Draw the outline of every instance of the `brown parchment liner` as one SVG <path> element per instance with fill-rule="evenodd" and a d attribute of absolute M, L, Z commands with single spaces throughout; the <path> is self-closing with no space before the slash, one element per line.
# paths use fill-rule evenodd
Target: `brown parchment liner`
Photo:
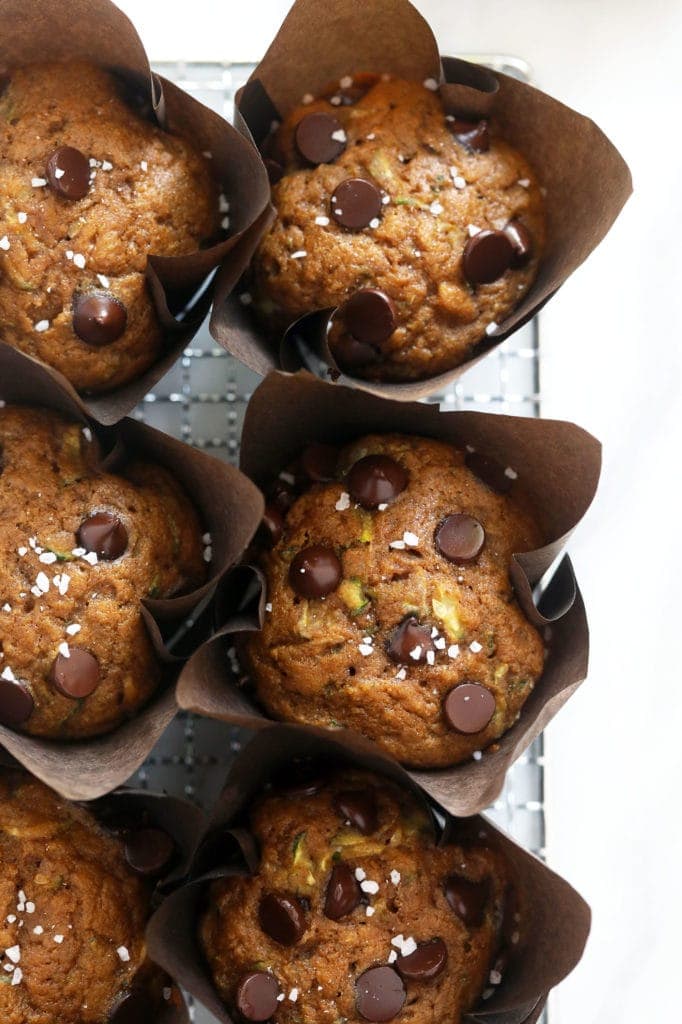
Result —
<path fill-rule="evenodd" d="M 429 25 L 407 0 L 372 0 L 371 17 L 359 12 L 356 0 L 296 0 L 269 49 L 237 98 L 237 108 L 259 145 L 267 135 L 272 121 L 286 117 L 307 92 L 319 96 L 333 79 L 363 71 L 385 72 L 420 82 L 430 77 L 441 83 L 440 92 L 446 109 L 463 116 L 491 119 L 493 130 L 526 156 L 546 189 L 547 243 L 536 279 L 516 309 L 502 322 L 494 336 L 483 338 L 469 359 L 450 371 L 418 382 L 379 383 L 344 374 L 340 380 L 363 390 L 401 400 L 413 400 L 439 392 L 530 319 L 596 247 L 609 230 L 632 190 L 630 172 L 618 152 L 593 122 L 524 82 L 461 60 L 441 56 Z M 292 371 L 304 366 L 324 376 L 329 366 L 335 379 L 339 370 L 326 344 L 326 331 L 333 309 L 307 315 L 285 334 L 281 350 L 232 292 L 234 283 L 228 267 L 218 277 L 210 327 L 213 337 L 228 351 L 261 375 L 277 367 Z M 452 7 L 453 24 L 457 16 L 457 6 Z"/>
<path fill-rule="evenodd" d="M 169 834 L 175 843 L 175 853 L 170 869 L 157 881 L 151 899 L 152 911 L 160 904 L 164 893 L 182 883 L 188 874 L 198 841 L 205 826 L 205 816 L 199 808 L 185 800 L 159 793 L 125 787 L 117 790 L 89 805 L 87 809 L 106 828 L 112 815 L 118 824 L 130 823 L 134 827 L 147 826 L 160 828 Z M 189 1024 L 189 1014 L 185 1001 L 177 988 L 173 997 L 165 1006 L 161 1007 L 154 1024 Z M 21 765 L 0 748 L 0 769 L 24 770 Z"/>
<path fill-rule="evenodd" d="M 444 809 L 430 803 L 411 777 L 397 765 L 388 763 L 374 751 L 352 751 L 335 735 L 314 735 L 299 726 L 281 725 L 257 735 L 234 761 L 195 858 L 189 883 L 171 894 L 150 921 L 147 934 L 149 955 L 224 1024 L 234 1023 L 215 990 L 197 938 L 197 927 L 208 885 L 214 878 L 258 871 L 258 855 L 246 827 L 249 805 L 268 780 L 275 778 L 292 758 L 311 757 L 322 765 L 360 767 L 386 777 L 408 791 L 430 812 L 439 843 L 456 842 L 458 836 L 485 833 L 486 843 L 496 846 L 506 858 L 523 910 L 520 947 L 511 960 L 495 996 L 463 1018 L 470 1024 L 532 1024 L 539 1016 L 550 989 L 571 972 L 581 958 L 590 928 L 590 910 L 581 897 L 561 878 L 482 817 L 456 820 Z"/>
<path fill-rule="evenodd" d="M 211 247 L 178 257 L 148 256 L 147 277 L 164 335 L 162 353 L 156 362 L 138 378 L 107 393 L 94 396 L 79 395 L 62 374 L 51 368 L 49 372 L 66 388 L 84 413 L 107 426 L 124 417 L 169 369 L 197 331 L 209 307 L 213 288 L 209 286 L 192 306 L 191 299 L 209 274 L 222 263 L 225 286 L 238 280 L 247 265 L 268 220 L 262 218 L 269 205 L 270 191 L 266 171 L 250 139 L 200 102 L 160 76 L 153 75 L 142 43 L 130 20 L 110 0 L 3 0 L 1 13 L 0 70 L 32 62 L 77 59 L 93 61 L 125 78 L 148 100 L 161 128 L 185 137 L 201 151 L 211 152 L 213 173 L 230 204 L 230 235 Z M 33 357 L 23 355 L 27 373 Z M 180 313 L 189 303 L 192 307 L 190 313 Z"/>
<path fill-rule="evenodd" d="M 413 777 L 450 812 L 465 815 L 478 812 L 494 800 L 502 790 L 505 773 L 584 680 L 587 672 L 588 630 L 583 603 L 567 556 L 559 565 L 537 608 L 532 591 L 556 559 L 594 497 L 600 473 L 601 445 L 580 427 L 565 422 L 460 411 L 442 413 L 436 405 L 394 402 L 358 390 L 325 383 L 304 371 L 294 375 L 273 373 L 256 389 L 247 410 L 242 439 L 241 469 L 263 489 L 314 440 L 339 445 L 367 433 L 392 431 L 434 437 L 462 447 L 468 444 L 515 469 L 530 498 L 548 543 L 539 549 L 514 555 L 509 568 L 516 594 L 527 616 L 540 628 L 551 630 L 550 653 L 542 676 L 528 698 L 516 723 L 478 760 L 443 769 L 412 771 Z M 266 600 L 262 575 L 252 567 L 242 566 L 226 578 L 218 598 L 223 627 L 194 654 L 181 671 L 176 694 L 181 707 L 223 721 L 260 730 L 274 723 L 231 676 L 226 650 L 239 634 L 261 628 Z M 351 750 L 365 750 L 370 741 L 345 728 L 338 731 Z"/>
<path fill-rule="evenodd" d="M 205 584 L 191 592 L 171 599 L 143 599 L 142 613 L 158 658 L 165 664 L 165 679 L 153 699 L 137 715 L 110 733 L 87 740 L 62 741 L 33 737 L 0 725 L 0 744 L 31 772 L 68 799 L 93 799 L 109 792 L 126 780 L 144 761 L 177 712 L 174 687 L 181 658 L 168 649 L 164 639 L 209 600 L 219 582 L 242 555 L 255 533 L 263 513 L 263 499 L 259 491 L 239 470 L 139 422 L 127 418 L 106 431 L 87 419 L 70 389 L 62 387 L 47 367 L 35 361 L 28 363 L 17 350 L 0 345 L 0 399 L 8 403 L 46 406 L 89 425 L 101 446 L 101 467 L 113 472 L 125 461 L 126 454 L 164 465 L 182 483 L 212 539 L 213 556 Z M 183 642 L 184 655 L 206 634 L 191 632 Z"/>

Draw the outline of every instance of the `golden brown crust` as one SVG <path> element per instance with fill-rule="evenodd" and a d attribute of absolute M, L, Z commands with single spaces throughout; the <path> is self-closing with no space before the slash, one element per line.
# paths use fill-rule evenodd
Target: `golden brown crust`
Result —
<path fill-rule="evenodd" d="M 212 884 L 199 935 L 219 994 L 232 1010 L 239 978 L 253 969 L 273 972 L 284 995 L 274 1016 L 275 1024 L 336 1024 L 341 1019 L 353 1024 L 362 1020 L 355 1006 L 355 979 L 369 967 L 395 961 L 397 935 L 419 943 L 440 937 L 447 946 L 447 966 L 435 980 L 406 981 L 407 999 L 398 1019 L 413 1024 L 456 1024 L 483 992 L 496 948 L 506 883 L 505 867 L 500 855 L 482 846 L 436 848 L 426 815 L 406 794 L 366 773 L 347 771 L 335 776 L 318 794 L 301 798 L 271 795 L 254 807 L 251 824 L 262 854 L 259 872 L 254 877 L 225 879 Z M 261 896 L 271 892 L 293 894 L 308 902 L 305 931 L 297 944 L 287 948 L 272 940 L 260 927 L 258 909 Z M 378 892 L 364 892 L 362 903 L 340 920 L 331 920 L 324 912 L 327 887 L 333 866 L 341 861 L 364 873 L 364 881 L 378 883 Z M 467 927 L 453 911 L 444 894 L 444 881 L 454 874 L 474 882 L 489 880 L 490 894 L 481 925 Z M 345 822 L 334 806 L 335 794 L 350 790 L 374 793 L 378 809 L 378 827 L 366 836 Z"/>
<path fill-rule="evenodd" d="M 160 466 L 132 462 L 116 475 L 96 470 L 97 444 L 87 439 L 81 425 L 46 410 L 8 407 L 0 409 L 0 523 L 0 634 L 2 638 L 2 668 L 29 686 L 36 707 L 22 729 L 32 734 L 60 738 L 80 738 L 109 731 L 145 704 L 161 682 L 161 668 L 140 614 L 141 598 L 171 596 L 199 585 L 205 577 L 201 527 L 196 512 L 178 483 Z M 100 682 L 92 695 L 78 700 L 61 695 L 50 680 L 51 666 L 64 643 L 90 651 L 99 660 Z M 88 562 L 76 536 L 80 525 L 91 513 L 106 510 L 119 516 L 129 534 L 126 552 L 117 560 Z"/>
<path fill-rule="evenodd" d="M 543 544 L 542 535 L 517 483 L 509 496 L 495 493 L 465 466 L 464 453 L 436 440 L 395 435 L 377 435 L 361 438 L 340 452 L 335 482 L 311 485 L 287 513 L 283 536 L 272 550 L 262 553 L 261 562 L 266 578 L 268 608 L 262 631 L 246 638 L 242 654 L 261 702 L 274 717 L 324 727 L 344 726 L 361 732 L 402 763 L 417 767 L 444 767 L 462 761 L 491 744 L 512 726 L 544 667 L 543 641 L 516 602 L 508 573 L 512 553 L 531 550 Z M 388 454 L 408 471 L 409 484 L 384 510 L 369 511 L 349 500 L 346 474 L 357 460 L 368 454 Z M 308 600 L 294 593 L 289 580 L 289 564 L 301 549 L 317 544 L 333 548 L 343 564 L 343 582 L 325 598 Z M 469 736 L 451 729 L 443 713 L 443 701 L 452 688 L 466 680 L 482 684 L 494 695 L 496 708 L 488 727 Z M 474 562 L 463 566 L 446 560 L 433 543 L 437 526 L 452 513 L 465 513 L 478 519 L 485 529 L 485 546 Z M 389 658 L 386 649 L 395 628 L 410 614 L 435 634 L 433 664 L 408 659 L 401 667 Z"/>
<path fill-rule="evenodd" d="M 85 810 L 60 799 L 46 787 L 24 775 L 2 769 L 0 775 L 0 947 L 4 974 L 0 986 L 0 1018 L 4 1024 L 103 1024 L 117 996 L 128 988 L 146 961 L 144 930 L 149 911 L 150 889 L 126 864 L 121 841 L 105 833 Z"/>
<path fill-rule="evenodd" d="M 96 392 L 112 389 L 140 375 L 159 356 L 163 336 L 145 278 L 147 254 L 175 256 L 193 252 L 218 229 L 218 195 L 205 160 L 187 141 L 159 130 L 124 102 L 115 80 L 101 68 L 83 62 L 33 65 L 14 70 L 0 100 L 0 237 L 6 237 L 9 248 L 0 252 L 0 333 L 4 341 L 60 370 L 80 390 Z M 127 329 L 117 341 L 100 348 L 86 344 L 73 331 L 72 296 L 93 291 L 106 292 L 121 300 L 128 310 Z M 45 180 L 46 162 L 55 149 L 68 144 L 98 163 L 86 197 L 79 200 L 62 199 L 49 187 L 32 187 L 32 179 Z M 41 321 L 50 324 L 44 331 L 34 329 Z"/>
<path fill-rule="evenodd" d="M 389 295 L 396 308 L 398 327 L 381 347 L 381 362 L 356 369 L 357 376 L 381 380 L 419 380 L 446 371 L 466 360 L 491 323 L 500 323 L 514 309 L 535 278 L 544 243 L 544 212 L 541 191 L 534 172 L 523 157 L 496 135 L 493 125 L 489 152 L 471 152 L 448 130 L 439 96 L 419 83 L 394 80 L 377 82 L 354 106 L 333 106 L 326 98 L 296 108 L 284 122 L 276 137 L 276 154 L 283 162 L 286 174 L 272 190 L 278 218 L 255 256 L 254 302 L 256 310 L 277 332 L 304 313 L 341 304 L 359 287 L 375 287 Z M 463 276 L 461 256 L 472 225 L 481 229 L 503 229 L 509 220 L 521 220 L 533 238 L 533 257 L 526 266 L 509 270 L 493 283 L 470 286 Z M 373 180 L 390 197 L 378 226 L 348 231 L 330 218 L 330 199 L 339 183 L 352 176 Z M 300 120 L 313 111 L 328 111 L 342 123 L 348 141 L 344 152 L 332 162 L 310 167 L 297 155 L 293 134 Z M 318 217 L 328 218 L 330 223 L 316 223 Z"/>

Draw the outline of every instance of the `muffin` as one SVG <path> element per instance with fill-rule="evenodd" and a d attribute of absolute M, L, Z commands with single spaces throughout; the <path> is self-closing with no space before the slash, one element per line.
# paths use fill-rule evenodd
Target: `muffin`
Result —
<path fill-rule="evenodd" d="M 486 121 L 470 122 L 445 112 L 433 79 L 423 84 L 384 76 L 363 75 L 342 79 L 335 92 L 315 101 L 310 96 L 288 116 L 267 144 L 277 218 L 257 251 L 248 295 L 258 316 L 275 335 L 299 317 L 314 310 L 338 307 L 327 340 L 340 367 L 363 379 L 395 382 L 421 380 L 452 369 L 468 358 L 476 345 L 513 311 L 534 280 L 544 245 L 545 221 L 542 192 L 531 166 Z"/>
<path fill-rule="evenodd" d="M 93 393 L 111 390 L 139 376 L 161 355 L 164 335 L 145 276 L 148 255 L 181 256 L 196 251 L 220 230 L 219 196 L 206 159 L 186 140 L 163 131 L 128 102 L 118 79 L 93 64 L 71 61 L 30 65 L 8 71 L 0 85 L 0 334 L 5 342 L 59 370 L 79 391 Z"/>
<path fill-rule="evenodd" d="M 502 953 L 500 945 L 505 905 L 512 901 L 505 861 L 499 852 L 479 842 L 437 847 L 429 818 L 412 797 L 376 777 L 353 769 L 325 779 L 301 779 L 260 799 L 253 808 L 250 825 L 261 852 L 257 875 L 225 877 L 211 884 L 199 927 L 200 940 L 216 989 L 235 1019 L 273 1020 L 278 1024 L 330 1024 L 399 1019 L 422 1024 L 458 1024 L 484 993 L 488 999 L 501 981 Z M 517 916 L 509 937 L 519 942 Z"/>
<path fill-rule="evenodd" d="M 272 547 L 263 542 L 255 554 L 265 578 L 266 600 L 263 628 L 246 635 L 240 646 L 240 659 L 262 705 L 274 718 L 321 727 L 354 729 L 375 741 L 382 750 L 408 766 L 423 768 L 445 767 L 476 757 L 514 724 L 544 667 L 544 643 L 517 603 L 509 576 L 511 554 L 541 547 L 543 535 L 512 467 L 503 467 L 482 453 L 426 438 L 390 434 L 365 436 L 340 450 L 313 444 L 291 473 L 283 473 L 273 489 L 265 520 Z"/>
<path fill-rule="evenodd" d="M 162 682 L 162 669 L 141 614 L 141 599 L 171 597 L 200 585 L 206 576 L 202 532 L 198 516 L 183 490 L 166 469 L 134 458 L 115 474 L 98 469 L 99 448 L 89 429 L 48 410 L 7 406 L 0 411 L 0 722 L 35 736 L 75 739 L 106 733 L 142 708 Z"/>

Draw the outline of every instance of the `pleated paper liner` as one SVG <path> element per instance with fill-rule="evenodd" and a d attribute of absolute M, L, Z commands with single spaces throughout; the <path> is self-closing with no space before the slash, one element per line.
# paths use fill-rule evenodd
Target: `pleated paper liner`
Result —
<path fill-rule="evenodd" d="M 87 809 L 105 828 L 114 830 L 157 828 L 167 833 L 173 841 L 174 851 L 171 860 L 157 880 L 151 899 L 151 909 L 157 908 L 161 904 L 164 894 L 185 880 L 189 872 L 196 848 L 206 824 L 203 812 L 187 801 L 155 792 L 122 788 L 90 804 Z M 183 997 L 176 985 L 172 986 L 170 999 L 157 1011 L 154 1024 L 189 1024 L 189 1013 Z M 0 769 L 23 770 L 19 764 L 4 751 L 0 749 Z"/>
<path fill-rule="evenodd" d="M 524 82 L 461 60 L 441 56 L 430 26 L 407 0 L 373 0 L 370 11 L 358 6 L 356 0 L 296 0 L 273 42 L 237 99 L 238 124 L 242 118 L 259 146 L 267 137 L 273 121 L 285 118 L 305 94 L 320 95 L 332 80 L 363 71 L 380 72 L 420 82 L 433 78 L 438 83 L 446 112 L 462 117 L 490 119 L 495 134 L 505 139 L 528 159 L 546 190 L 547 242 L 536 280 L 518 305 L 491 336 L 483 336 L 467 360 L 449 371 L 418 382 L 392 383 L 371 382 L 343 373 L 340 381 L 379 395 L 408 401 L 441 391 L 536 314 L 605 236 L 631 192 L 631 175 L 620 154 L 592 121 Z M 294 370 L 304 367 L 335 378 L 341 373 L 327 346 L 327 328 L 335 309 L 311 310 L 281 338 L 271 337 L 233 293 L 234 279 L 229 266 L 218 275 L 210 333 L 225 349 L 261 375 L 275 368 Z M 456 42 L 457 4 L 449 7 Z"/>
<path fill-rule="evenodd" d="M 482 817 L 457 819 L 436 804 L 430 803 L 404 770 L 369 751 L 352 751 L 336 736 L 316 736 L 301 727 L 280 725 L 256 736 L 235 761 L 200 845 L 188 884 L 171 893 L 150 921 L 147 938 L 150 956 L 224 1024 L 236 1024 L 214 987 L 198 939 L 198 926 L 212 880 L 235 874 L 247 874 L 258 871 L 258 855 L 246 826 L 249 806 L 268 780 L 279 778 L 293 759 L 310 758 L 324 767 L 360 767 L 390 779 L 423 803 L 432 815 L 438 843 L 456 842 L 471 835 L 498 849 L 507 861 L 521 912 L 520 937 L 494 996 L 464 1017 L 468 1024 L 531 1024 L 539 1017 L 550 989 L 564 979 L 580 960 L 589 933 L 590 913 L 588 906 L 569 884 Z"/>
<path fill-rule="evenodd" d="M 0 399 L 8 403 L 49 407 L 90 427 L 100 444 L 102 468 L 115 473 L 129 455 L 165 466 L 181 484 L 197 510 L 204 527 L 211 535 L 212 556 L 205 584 L 191 592 L 174 598 L 141 600 L 141 611 L 159 659 L 165 664 L 164 681 L 151 702 L 134 717 L 106 735 L 85 740 L 61 741 L 30 736 L 0 725 L 0 744 L 39 778 L 69 799 L 92 799 L 115 789 L 139 767 L 178 711 L 173 689 L 182 660 L 200 640 L 202 635 L 191 632 L 182 643 L 182 657 L 167 648 L 167 638 L 211 596 L 221 579 L 239 561 L 259 525 L 264 504 L 259 490 L 237 469 L 143 424 L 127 418 L 106 431 L 87 419 L 69 389 L 60 386 L 50 370 L 34 361 L 29 364 L 14 350 L 0 345 Z"/>
<path fill-rule="evenodd" d="M 479 812 L 500 794 L 506 773 L 587 676 L 588 628 L 583 603 L 567 556 L 562 560 L 537 607 L 533 591 L 557 558 L 594 497 L 600 473 L 601 449 L 597 440 L 572 423 L 461 411 L 442 412 L 434 405 L 392 402 L 359 390 L 323 383 L 304 371 L 293 376 L 274 372 L 256 389 L 247 411 L 242 440 L 242 470 L 264 490 L 312 441 L 340 445 L 368 433 L 396 432 L 437 438 L 461 448 L 468 445 L 516 471 L 548 541 L 542 548 L 514 555 L 509 569 L 518 599 L 528 618 L 548 636 L 549 655 L 543 672 L 514 726 L 476 761 L 469 761 L 450 768 L 412 771 L 419 783 L 451 812 L 463 815 Z M 226 577 L 217 601 L 222 610 L 218 630 L 183 667 L 177 687 L 178 702 L 183 708 L 233 724 L 261 730 L 274 724 L 231 671 L 227 651 L 239 636 L 261 627 L 266 599 L 261 572 L 244 565 Z M 364 750 L 371 742 L 346 729 L 336 734 L 353 750 Z"/>
<path fill-rule="evenodd" d="M 111 425 L 126 415 L 171 367 L 198 329 L 211 303 L 212 286 L 198 294 L 208 275 L 221 263 L 225 281 L 237 280 L 248 264 L 269 216 L 269 187 L 266 171 L 251 141 L 218 115 L 171 83 L 152 72 L 141 41 L 129 19 L 110 0 L 27 0 L 5 0 L 2 9 L 2 34 L 0 38 L 0 71 L 34 62 L 88 60 L 116 73 L 146 105 L 161 128 L 184 137 L 200 151 L 210 152 L 213 174 L 230 205 L 230 230 L 219 243 L 183 256 L 172 257 L 150 254 L 146 273 L 163 332 L 163 350 L 157 361 L 138 378 L 109 392 L 93 396 L 79 395 L 57 370 L 49 370 L 86 414 L 101 423 Z M 22 372 L 28 372 L 33 358 L 24 355 Z"/>

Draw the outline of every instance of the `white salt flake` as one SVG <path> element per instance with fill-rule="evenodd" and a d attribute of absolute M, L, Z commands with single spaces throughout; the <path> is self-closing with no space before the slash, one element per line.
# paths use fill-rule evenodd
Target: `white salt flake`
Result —
<path fill-rule="evenodd" d="M 397 960 L 398 956 L 397 952 L 395 950 L 391 950 L 388 957 L 388 963 L 391 964 L 395 962 Z"/>
<path fill-rule="evenodd" d="M 104 171 L 110 171 L 113 169 L 113 165 L 110 161 L 106 160 L 103 160 L 101 165 L 101 169 Z"/>
<path fill-rule="evenodd" d="M 366 877 L 366 873 L 362 868 L 358 867 L 354 872 L 356 880 L 363 881 Z"/>
<path fill-rule="evenodd" d="M 375 651 L 372 645 L 362 643 L 358 645 L 358 649 L 361 654 L 365 657 L 369 656 Z"/>
<path fill-rule="evenodd" d="M 370 133 L 366 136 L 366 140 L 370 141 L 374 141 L 376 137 L 376 135 L 374 132 Z"/>
<path fill-rule="evenodd" d="M 97 565 L 98 561 L 98 557 L 96 552 L 86 552 L 82 557 L 84 561 L 88 562 L 92 566 Z"/>
<path fill-rule="evenodd" d="M 219 197 L 219 212 L 225 213 L 229 212 L 230 208 L 230 204 L 225 195 L 221 193 Z"/>
<path fill-rule="evenodd" d="M 39 561 L 44 564 L 52 564 L 57 561 L 57 555 L 53 552 L 44 552 L 39 555 Z"/>
<path fill-rule="evenodd" d="M 290 992 L 288 997 L 291 1002 L 296 1002 L 298 998 L 299 992 L 298 988 L 292 988 Z"/>
<path fill-rule="evenodd" d="M 147 161 L 143 160 L 140 163 L 140 167 L 143 172 L 146 172 L 148 169 L 148 165 Z"/>
<path fill-rule="evenodd" d="M 517 479 L 518 473 L 514 469 L 510 467 L 506 467 L 504 472 L 505 476 L 512 480 Z"/>
<path fill-rule="evenodd" d="M 276 997 L 278 1002 L 282 1002 L 286 998 L 284 993 L 281 993 Z"/>
<path fill-rule="evenodd" d="M 0 678 L 4 679 L 8 681 L 13 682 L 17 680 L 13 672 L 9 666 L 6 666 L 0 674 Z"/>
<path fill-rule="evenodd" d="M 19 224 L 23 224 L 26 223 L 27 219 L 27 215 L 25 212 L 21 211 L 17 213 L 17 219 Z"/>
<path fill-rule="evenodd" d="M 389 543 L 389 548 L 400 550 L 404 550 L 406 546 L 404 540 L 396 540 Z"/>
<path fill-rule="evenodd" d="M 58 645 L 58 650 L 61 655 L 66 658 L 70 658 L 70 649 L 67 642 L 63 642 Z"/>
<path fill-rule="evenodd" d="M 2 610 L 6 612 L 11 612 L 11 606 L 7 602 L 2 606 Z"/>
<path fill-rule="evenodd" d="M 331 133 L 331 138 L 335 141 L 344 143 L 348 140 L 345 132 L 343 129 L 339 129 Z"/>
<path fill-rule="evenodd" d="M 6 949 L 5 950 L 5 954 L 10 961 L 15 964 L 19 963 L 21 956 L 21 951 L 19 945 L 15 945 Z"/>
<path fill-rule="evenodd" d="M 74 265 L 80 269 L 84 269 L 86 263 L 85 256 L 80 253 L 74 253 L 73 261 Z"/>
<path fill-rule="evenodd" d="M 308 255 L 306 250 L 298 250 L 290 255 L 292 259 L 299 259 L 303 258 Z"/>
<path fill-rule="evenodd" d="M 221 220 L 221 227 L 222 229 L 227 231 L 229 229 L 230 225 L 230 220 L 229 216 L 225 215 Z"/>
<path fill-rule="evenodd" d="M 414 547 L 418 546 L 419 542 L 419 537 L 415 534 L 411 532 L 407 531 L 403 533 L 403 540 L 406 545 L 410 547 Z"/>
<path fill-rule="evenodd" d="M 379 885 L 376 881 L 370 880 L 363 880 L 360 885 L 362 891 L 373 895 L 378 893 L 379 889 Z"/>
<path fill-rule="evenodd" d="M 75 547 L 71 552 L 74 557 L 81 557 L 86 553 L 86 549 L 81 547 Z"/>
<path fill-rule="evenodd" d="M 22 546 L 17 549 L 18 553 L 21 557 L 25 556 L 27 554 L 28 548 L 24 546 Z"/>
<path fill-rule="evenodd" d="M 434 92 L 438 90 L 438 83 L 436 79 L 430 77 L 425 79 L 423 83 L 424 87 L 429 90 Z"/>
<path fill-rule="evenodd" d="M 130 954 L 126 946 L 121 946 L 117 948 L 117 953 L 119 957 L 122 962 L 128 962 L 130 959 Z"/>
<path fill-rule="evenodd" d="M 435 663 L 435 655 L 434 651 L 429 650 L 426 654 L 427 663 L 432 667 Z"/>
<path fill-rule="evenodd" d="M 402 667 L 396 674 L 395 678 L 401 680 L 405 680 L 407 673 L 405 667 Z"/>
<path fill-rule="evenodd" d="M 373 916 L 375 912 L 375 908 L 371 906 L 367 906 L 366 909 L 366 916 L 369 917 Z"/>
<path fill-rule="evenodd" d="M 391 882 L 395 885 L 399 884 L 401 880 L 401 873 L 394 869 L 390 873 L 390 878 Z"/>
<path fill-rule="evenodd" d="M 344 511 L 348 509 L 351 504 L 350 497 L 349 493 L 344 491 L 341 494 L 339 498 L 335 504 L 335 509 L 338 511 Z"/>
<path fill-rule="evenodd" d="M 106 276 L 102 274 L 96 274 L 97 278 L 102 287 L 108 289 L 110 286 L 110 279 Z"/>
<path fill-rule="evenodd" d="M 211 562 L 213 555 L 212 548 L 209 544 L 204 548 L 203 555 L 204 561 L 208 563 Z"/>
<path fill-rule="evenodd" d="M 429 209 L 431 213 L 435 216 L 440 215 L 444 209 L 441 203 L 437 201 L 433 201 L 430 205 Z"/>
<path fill-rule="evenodd" d="M 16 967 L 12 974 L 11 985 L 16 986 L 20 984 L 23 978 L 23 974 L 20 967 Z"/>
<path fill-rule="evenodd" d="M 47 320 L 41 320 L 34 325 L 34 329 L 37 333 L 41 333 L 48 330 L 50 326 L 50 322 Z"/>
<path fill-rule="evenodd" d="M 388 503 L 380 503 L 377 507 L 378 512 L 379 511 L 385 511 L 388 507 Z"/>
<path fill-rule="evenodd" d="M 329 217 L 322 215 L 315 217 L 315 223 L 320 226 L 328 226 L 330 222 Z"/>
<path fill-rule="evenodd" d="M 31 180 L 32 187 L 37 188 L 45 187 L 47 185 L 47 181 L 45 178 L 37 177 L 33 177 Z"/>
<path fill-rule="evenodd" d="M 26 913 L 29 914 L 33 914 L 35 911 L 35 903 L 31 901 L 27 901 L 26 906 Z"/>
<path fill-rule="evenodd" d="M 467 226 L 467 230 L 469 237 L 473 237 L 480 233 L 482 229 L 476 225 L 470 223 Z"/>
<path fill-rule="evenodd" d="M 492 321 L 485 327 L 485 334 L 488 336 L 495 334 L 498 328 L 498 324 L 494 321 Z"/>
<path fill-rule="evenodd" d="M 65 174 L 65 170 L 60 168 L 56 168 L 55 171 L 55 177 L 57 180 L 61 179 L 64 175 Z"/>
<path fill-rule="evenodd" d="M 271 614 L 272 610 L 272 606 L 273 607 L 271 602 L 269 602 L 265 604 L 265 611 Z"/>
<path fill-rule="evenodd" d="M 434 645 L 437 650 L 445 650 L 446 646 L 446 641 L 444 637 L 438 637 L 434 639 Z"/>
<path fill-rule="evenodd" d="M 55 934 L 53 937 L 53 941 L 57 944 L 61 945 L 63 943 L 64 939 L 64 935 L 60 934 Z"/>
<path fill-rule="evenodd" d="M 401 949 L 404 941 L 404 937 L 402 933 L 391 939 L 391 944 L 397 948 Z"/>
<path fill-rule="evenodd" d="M 70 581 L 70 576 L 65 573 L 56 575 L 53 579 L 53 583 L 57 588 L 60 595 L 63 596 L 67 593 Z"/>
<path fill-rule="evenodd" d="M 476 761 L 480 761 L 482 758 L 482 752 L 478 750 L 472 753 L 472 758 Z"/>
<path fill-rule="evenodd" d="M 499 985 L 502 980 L 502 976 L 500 972 L 495 970 L 491 970 L 489 977 L 490 985 Z"/>
<path fill-rule="evenodd" d="M 404 957 L 408 956 L 415 952 L 417 948 L 417 944 L 413 937 L 409 937 L 403 943 L 401 952 Z"/>
<path fill-rule="evenodd" d="M 524 188 L 528 188 L 530 184 L 530 179 L 526 178 L 522 178 L 524 179 L 519 179 L 517 182 L 518 185 Z"/>
<path fill-rule="evenodd" d="M 11 924 L 17 921 L 16 915 L 12 914 L 11 914 L 7 916 L 6 921 Z"/>
<path fill-rule="evenodd" d="M 40 589 L 42 593 L 48 593 L 50 586 L 50 582 L 46 574 L 42 572 L 39 572 L 36 578 L 36 586 Z"/>
<path fill-rule="evenodd" d="M 7 252 L 10 248 L 10 243 L 6 234 L 0 240 L 0 249 Z"/>
<path fill-rule="evenodd" d="M 453 644 L 448 647 L 448 657 L 454 659 L 458 657 L 460 652 L 459 645 Z"/>
<path fill-rule="evenodd" d="M 38 925 L 34 927 L 33 932 L 35 935 L 42 935 L 44 932 L 44 928 L 40 925 Z"/>
<path fill-rule="evenodd" d="M 417 661 L 420 659 L 422 652 L 422 645 L 417 645 L 414 649 L 409 652 L 409 656 L 414 660 Z"/>
<path fill-rule="evenodd" d="M 469 644 L 469 648 L 472 653 L 479 653 L 483 649 L 481 644 L 477 641 L 474 640 Z"/>
<path fill-rule="evenodd" d="M 339 82 L 340 88 L 345 89 L 350 88 L 353 84 L 353 78 L 347 75 L 341 78 Z"/>
<path fill-rule="evenodd" d="M 379 218 L 375 218 L 370 219 L 369 226 L 370 228 L 375 229 L 379 227 L 380 222 Z"/>

